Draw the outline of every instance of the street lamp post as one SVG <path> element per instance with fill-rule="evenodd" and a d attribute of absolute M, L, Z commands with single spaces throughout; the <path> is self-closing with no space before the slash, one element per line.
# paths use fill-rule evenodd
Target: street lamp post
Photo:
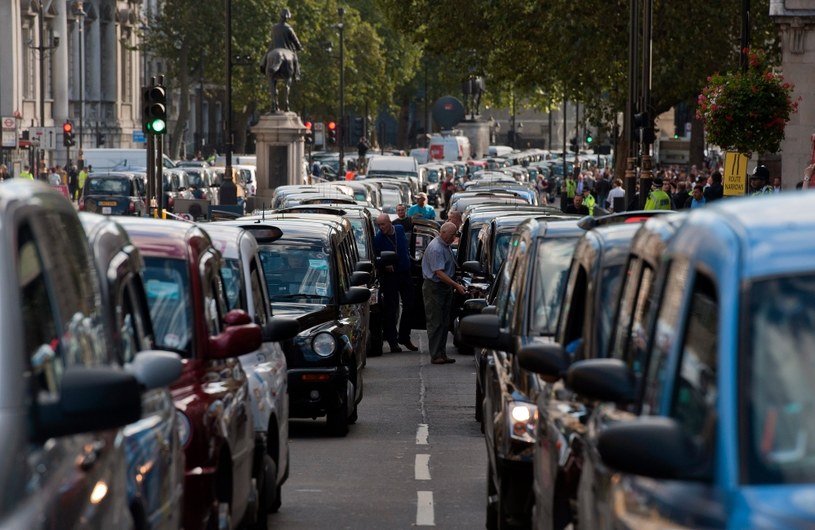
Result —
<path fill-rule="evenodd" d="M 45 52 L 57 47 L 59 43 L 58 36 L 55 35 L 51 45 L 45 45 L 44 10 L 43 0 L 37 1 L 39 44 L 35 46 L 28 42 L 29 47 L 39 52 L 39 68 L 40 114 L 39 124 L 41 128 L 45 128 Z M 37 167 L 36 172 L 39 176 L 39 168 L 40 164 L 44 164 L 44 155 L 45 151 L 40 146 L 40 162 L 35 156 L 35 160 Z"/>
<path fill-rule="evenodd" d="M 78 127 L 79 141 L 79 153 L 81 154 L 83 149 L 84 115 L 85 96 L 84 91 L 84 78 L 85 74 L 84 67 L 84 57 L 85 53 L 84 38 L 84 22 L 86 15 L 84 11 L 84 4 L 83 0 L 76 0 L 74 7 L 78 27 L 79 43 L 79 96 L 80 98 Z"/>
<path fill-rule="evenodd" d="M 337 11 L 339 19 L 337 26 L 339 33 L 339 121 L 339 125 L 337 135 L 337 141 L 339 148 L 339 177 L 344 178 L 344 133 L 345 125 L 344 102 L 344 21 L 344 8 L 338 7 Z"/>

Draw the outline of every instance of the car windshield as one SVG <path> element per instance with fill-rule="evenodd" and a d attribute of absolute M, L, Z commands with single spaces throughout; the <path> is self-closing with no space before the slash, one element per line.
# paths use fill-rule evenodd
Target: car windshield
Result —
<path fill-rule="evenodd" d="M 401 201 L 401 196 L 399 191 L 395 189 L 387 189 L 383 188 L 381 191 L 382 199 L 382 208 L 383 212 L 391 214 L 392 213 L 396 213 L 396 207 Z"/>
<path fill-rule="evenodd" d="M 427 182 L 430 183 L 438 183 L 439 181 L 439 172 L 437 169 L 427 170 Z"/>
<path fill-rule="evenodd" d="M 815 275 L 783 277 L 754 282 L 749 291 L 748 306 L 744 309 L 749 316 L 747 358 L 736 363 L 741 368 L 740 387 L 741 412 L 736 416 L 747 423 L 738 430 L 743 431 L 741 468 L 745 470 L 744 482 L 754 484 L 815 483 L 815 387 L 812 383 L 815 379 Z"/>
<path fill-rule="evenodd" d="M 144 283 L 155 334 L 157 347 L 179 352 L 185 357 L 191 357 L 193 321 L 192 314 L 192 304 L 189 294 L 189 278 L 186 260 L 152 257 L 145 257 Z"/>
<path fill-rule="evenodd" d="M 191 171 L 187 170 L 189 184 L 194 186 L 200 189 L 207 186 L 203 178 L 201 173 L 197 171 Z"/>
<path fill-rule="evenodd" d="M 568 273 L 577 238 L 554 238 L 540 240 L 535 255 L 535 264 L 533 268 L 533 289 L 530 301 L 530 307 L 532 314 L 530 321 L 530 334 L 547 335 L 555 335 L 560 306 L 565 290 Z"/>
<path fill-rule="evenodd" d="M 310 303 L 330 303 L 334 293 L 333 281 L 330 266 L 330 257 L 322 247 L 293 245 L 281 241 L 270 245 L 260 245 L 260 256 L 270 297 L 272 302 L 299 301 Z"/>
<path fill-rule="evenodd" d="M 130 196 L 130 181 L 126 178 L 91 178 L 85 183 L 88 189 L 86 193 L 91 194 L 109 195 Z"/>
<path fill-rule="evenodd" d="M 365 260 L 369 259 L 367 248 L 368 241 L 367 240 L 367 234 L 362 223 L 366 221 L 361 218 L 352 218 L 348 219 L 351 223 L 358 249 L 359 257 L 361 260 Z"/>
<path fill-rule="evenodd" d="M 229 310 L 238 309 L 247 309 L 241 299 L 241 265 L 239 259 L 224 259 L 221 271 L 221 275 L 224 282 L 227 301 Z"/>

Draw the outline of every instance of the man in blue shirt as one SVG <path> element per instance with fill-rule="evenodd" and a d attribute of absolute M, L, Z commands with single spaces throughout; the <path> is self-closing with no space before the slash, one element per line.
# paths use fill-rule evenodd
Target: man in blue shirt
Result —
<path fill-rule="evenodd" d="M 408 243 L 402 225 L 393 225 L 387 213 L 381 213 L 376 220 L 379 230 L 373 241 L 376 255 L 380 256 L 383 251 L 394 251 L 397 256 L 396 264 L 380 266 L 383 300 L 383 335 L 388 344 L 392 353 L 402 351 L 398 344 L 404 345 L 408 350 L 417 351 L 418 347 L 413 344 L 410 337 L 414 298 L 413 293 L 414 286 L 410 273 L 410 262 L 408 250 Z M 399 310 L 400 297 L 402 304 L 402 313 L 397 337 L 396 321 Z"/>
<path fill-rule="evenodd" d="M 421 192 L 416 195 L 416 203 L 410 207 L 407 212 L 407 216 L 412 218 L 418 214 L 421 218 L 429 220 L 436 220 L 436 212 L 432 206 L 426 205 L 427 197 L 426 193 Z"/>
<path fill-rule="evenodd" d="M 455 359 L 448 358 L 446 354 L 446 340 L 449 327 L 454 291 L 462 295 L 466 294 L 466 288 L 454 280 L 455 268 L 455 261 L 450 246 L 456 237 L 457 227 L 453 222 L 446 222 L 441 226 L 440 233 L 427 247 L 423 256 L 422 265 L 423 284 L 422 291 L 425 310 L 429 349 L 432 364 L 443 364 L 454 363 Z"/>

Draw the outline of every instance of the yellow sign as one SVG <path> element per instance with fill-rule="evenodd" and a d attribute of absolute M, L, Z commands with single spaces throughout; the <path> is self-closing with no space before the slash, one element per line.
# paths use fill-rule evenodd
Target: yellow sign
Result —
<path fill-rule="evenodd" d="M 746 194 L 747 176 L 747 169 L 749 158 L 746 154 L 735 152 L 726 152 L 725 156 L 723 180 L 724 196 L 742 196 Z"/>

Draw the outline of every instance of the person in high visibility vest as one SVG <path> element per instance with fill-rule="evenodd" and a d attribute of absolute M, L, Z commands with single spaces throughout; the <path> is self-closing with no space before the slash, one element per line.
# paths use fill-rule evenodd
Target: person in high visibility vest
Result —
<path fill-rule="evenodd" d="M 30 171 L 30 166 L 26 165 L 23 171 L 21 171 L 18 178 L 23 178 L 25 179 L 34 180 L 33 174 Z"/>
<path fill-rule="evenodd" d="M 768 184 L 769 178 L 769 171 L 765 165 L 758 165 L 753 171 L 750 177 L 749 183 L 751 188 L 750 192 L 750 196 L 756 196 L 769 195 L 773 193 L 773 187 Z"/>
<path fill-rule="evenodd" d="M 577 183 L 574 178 L 568 177 L 566 180 L 565 184 L 567 196 L 568 199 L 572 199 L 575 197 L 577 188 Z"/>
<path fill-rule="evenodd" d="M 665 189 L 670 190 L 670 183 L 661 179 L 655 179 L 654 182 L 655 189 L 648 195 L 644 209 L 647 210 L 653 210 L 657 209 L 664 210 L 671 210 L 672 208 L 671 198 L 669 194 Z"/>
<path fill-rule="evenodd" d="M 589 215 L 593 215 L 594 211 L 594 208 L 596 204 L 596 200 L 592 194 L 591 190 L 588 186 L 584 186 L 583 191 L 582 189 L 583 202 L 582 204 L 587 207 L 589 211 Z"/>

